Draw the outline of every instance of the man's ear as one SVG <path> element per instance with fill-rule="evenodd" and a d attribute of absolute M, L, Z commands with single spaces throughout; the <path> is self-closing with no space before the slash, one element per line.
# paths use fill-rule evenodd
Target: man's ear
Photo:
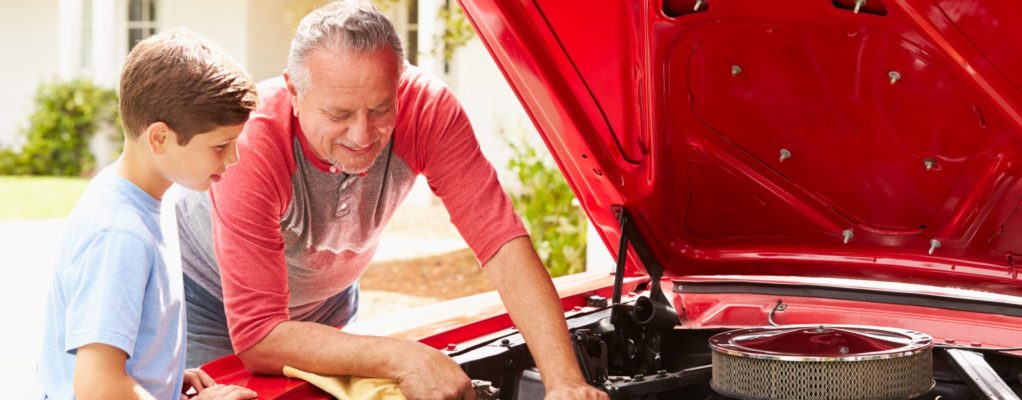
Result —
<path fill-rule="evenodd" d="M 295 117 L 297 117 L 299 112 L 298 103 L 298 94 L 293 82 L 291 79 L 289 72 L 286 69 L 283 74 L 289 96 L 292 106 L 292 112 Z"/>
<path fill-rule="evenodd" d="M 143 135 L 147 145 L 154 154 L 161 155 L 165 152 L 172 141 L 176 140 L 176 135 L 165 122 L 156 122 L 151 124 L 144 130 Z"/>

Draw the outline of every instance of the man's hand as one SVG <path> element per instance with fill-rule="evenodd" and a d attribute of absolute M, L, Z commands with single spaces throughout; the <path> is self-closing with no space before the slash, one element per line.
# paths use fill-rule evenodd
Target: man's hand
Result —
<path fill-rule="evenodd" d="M 485 272 L 498 291 L 512 319 L 524 337 L 539 369 L 547 394 L 546 399 L 608 399 L 606 395 L 585 384 L 571 345 L 561 303 L 550 278 L 537 255 L 528 237 L 519 237 L 508 242 L 490 260 L 484 267 Z"/>
<path fill-rule="evenodd" d="M 199 368 L 185 370 L 184 375 L 184 382 L 182 390 L 181 400 L 188 400 L 187 393 L 193 388 L 196 394 L 192 399 L 197 400 L 240 400 L 257 398 L 257 394 L 253 391 L 243 387 L 232 385 L 223 385 L 217 384 L 209 375 Z"/>
<path fill-rule="evenodd" d="M 475 392 L 468 377 L 452 359 L 433 348 L 418 342 L 388 337 L 368 336 L 348 333 L 329 326 L 313 322 L 287 321 L 277 325 L 268 335 L 254 346 L 237 355 L 251 372 L 280 375 L 285 362 L 291 367 L 325 376 L 337 376 L 348 375 L 392 379 L 398 386 L 408 400 L 439 399 L 476 400 Z"/>
<path fill-rule="evenodd" d="M 442 353 L 426 345 L 416 342 L 407 342 L 398 349 L 394 349 L 401 352 L 403 363 L 397 366 L 398 370 L 397 379 L 400 389 L 406 398 L 410 400 L 431 400 L 435 399 L 452 400 L 477 400 L 470 380 L 457 363 Z"/>
<path fill-rule="evenodd" d="M 181 393 L 186 394 L 192 389 L 197 393 L 208 387 L 215 385 L 216 383 L 209 375 L 199 368 L 187 369 L 184 372 L 184 380 Z"/>
<path fill-rule="evenodd" d="M 609 396 L 604 392 L 584 383 L 572 383 L 553 387 L 550 391 L 546 393 L 545 400 L 609 400 Z"/>

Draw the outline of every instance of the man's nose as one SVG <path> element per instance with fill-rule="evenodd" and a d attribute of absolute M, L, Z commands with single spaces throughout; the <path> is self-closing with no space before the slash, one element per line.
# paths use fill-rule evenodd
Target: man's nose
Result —
<path fill-rule="evenodd" d="M 362 148 L 372 145 L 375 140 L 371 131 L 368 116 L 363 114 L 358 117 L 348 128 L 347 140 L 357 147 Z"/>

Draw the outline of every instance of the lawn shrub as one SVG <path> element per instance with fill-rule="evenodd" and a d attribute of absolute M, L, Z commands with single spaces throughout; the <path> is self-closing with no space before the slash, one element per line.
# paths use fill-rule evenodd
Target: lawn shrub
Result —
<path fill-rule="evenodd" d="M 87 79 L 78 79 L 70 81 L 54 81 L 41 84 L 34 99 L 34 110 L 31 115 L 28 128 L 21 132 L 23 142 L 19 148 L 0 148 L 0 175 L 31 175 L 80 176 L 95 169 L 95 158 L 89 149 L 90 140 L 100 126 L 113 126 L 120 138 L 122 134 L 118 120 L 118 99 L 114 90 L 97 86 Z"/>

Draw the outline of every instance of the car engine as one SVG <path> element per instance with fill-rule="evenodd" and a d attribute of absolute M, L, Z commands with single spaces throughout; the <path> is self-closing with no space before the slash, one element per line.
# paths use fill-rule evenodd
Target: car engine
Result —
<path fill-rule="evenodd" d="M 1022 391 L 1022 359 L 1003 352 L 1013 349 L 972 348 L 932 344 L 933 340 L 921 332 L 878 327 L 827 325 L 772 325 L 737 330 L 685 329 L 676 324 L 677 316 L 667 304 L 642 296 L 629 302 L 606 306 L 607 299 L 594 296 L 588 300 L 594 311 L 577 314 L 567 320 L 577 359 L 588 383 L 605 391 L 614 399 L 849 399 L 884 399 L 905 398 L 953 400 L 995 398 L 1017 398 Z M 480 399 L 543 399 L 543 383 L 520 333 L 506 333 L 477 340 L 450 354 L 473 379 Z"/>

